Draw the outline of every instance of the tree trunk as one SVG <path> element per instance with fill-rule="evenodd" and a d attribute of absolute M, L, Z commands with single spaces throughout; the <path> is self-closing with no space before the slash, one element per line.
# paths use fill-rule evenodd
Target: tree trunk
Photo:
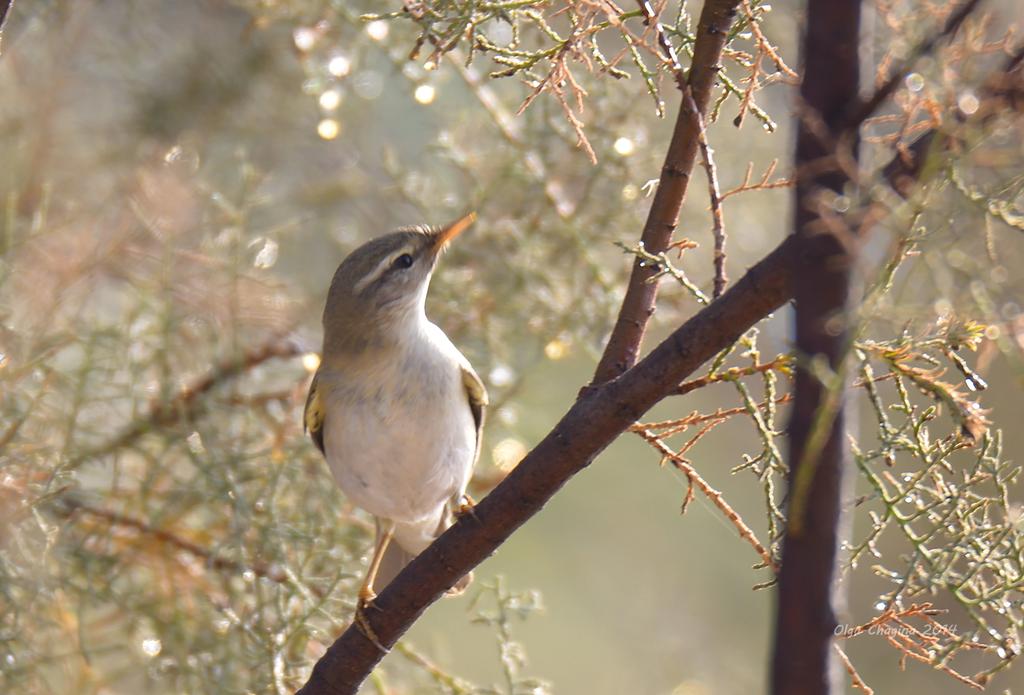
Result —
<path fill-rule="evenodd" d="M 831 692 L 835 677 L 831 648 L 836 622 L 833 609 L 833 583 L 838 543 L 842 481 L 847 462 L 843 407 L 847 391 L 842 366 L 849 347 L 850 331 L 848 305 L 856 239 L 854 227 L 843 222 L 841 213 L 851 203 L 837 204 L 852 183 L 843 167 L 856 166 L 856 128 L 847 128 L 849 115 L 857 103 L 859 83 L 858 44 L 861 0 L 809 0 L 803 46 L 803 75 L 796 154 L 797 182 L 794 217 L 795 250 L 793 271 L 796 306 L 796 347 L 799 358 L 793 411 L 789 427 L 789 513 L 780 574 L 771 691 L 776 695 L 821 695 Z"/>

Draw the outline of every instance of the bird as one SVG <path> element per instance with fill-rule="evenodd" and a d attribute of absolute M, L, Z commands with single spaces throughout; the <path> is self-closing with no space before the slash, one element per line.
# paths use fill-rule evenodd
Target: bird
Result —
<path fill-rule="evenodd" d="M 305 430 L 325 458 L 334 479 L 347 499 L 374 517 L 376 534 L 369 568 L 358 594 L 355 620 L 378 646 L 363 612 L 398 572 L 464 513 L 472 510 L 472 500 L 465 491 L 478 459 L 488 397 L 486 388 L 468 360 L 425 312 L 425 301 L 434 269 L 450 242 L 476 221 L 476 214 L 471 212 L 444 226 L 409 226 L 373 239 L 356 248 L 340 263 L 331 282 L 324 309 L 322 358 L 310 384 L 303 417 Z M 449 589 L 449 595 L 463 592 L 473 578 L 470 572 Z"/>

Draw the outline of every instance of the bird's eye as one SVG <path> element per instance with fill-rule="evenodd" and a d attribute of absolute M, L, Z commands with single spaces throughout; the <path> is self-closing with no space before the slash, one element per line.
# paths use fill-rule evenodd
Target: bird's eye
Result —
<path fill-rule="evenodd" d="M 413 265 L 413 258 L 410 254 L 406 253 L 397 257 L 393 263 L 393 267 L 401 269 L 407 269 Z"/>

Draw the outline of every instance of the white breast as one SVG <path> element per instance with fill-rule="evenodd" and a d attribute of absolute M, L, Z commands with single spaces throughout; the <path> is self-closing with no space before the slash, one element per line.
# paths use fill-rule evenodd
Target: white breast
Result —
<path fill-rule="evenodd" d="M 373 371 L 322 368 L 320 379 L 325 397 L 324 445 L 327 461 L 339 486 L 354 503 L 376 516 L 409 525 L 437 519 L 445 504 L 463 493 L 472 469 L 476 443 L 476 427 L 462 381 L 459 360 L 464 359 L 439 328 L 426 322 L 422 340 L 410 341 L 410 347 L 388 355 L 392 359 L 374 360 L 380 365 Z"/>

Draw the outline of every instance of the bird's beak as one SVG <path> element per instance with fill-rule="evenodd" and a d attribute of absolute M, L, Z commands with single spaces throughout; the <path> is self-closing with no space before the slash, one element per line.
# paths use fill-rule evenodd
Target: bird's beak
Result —
<path fill-rule="evenodd" d="M 433 246 L 434 253 L 438 253 L 446 247 L 449 242 L 464 231 L 475 222 L 477 217 L 475 212 L 470 212 L 441 229 L 435 236 Z"/>

